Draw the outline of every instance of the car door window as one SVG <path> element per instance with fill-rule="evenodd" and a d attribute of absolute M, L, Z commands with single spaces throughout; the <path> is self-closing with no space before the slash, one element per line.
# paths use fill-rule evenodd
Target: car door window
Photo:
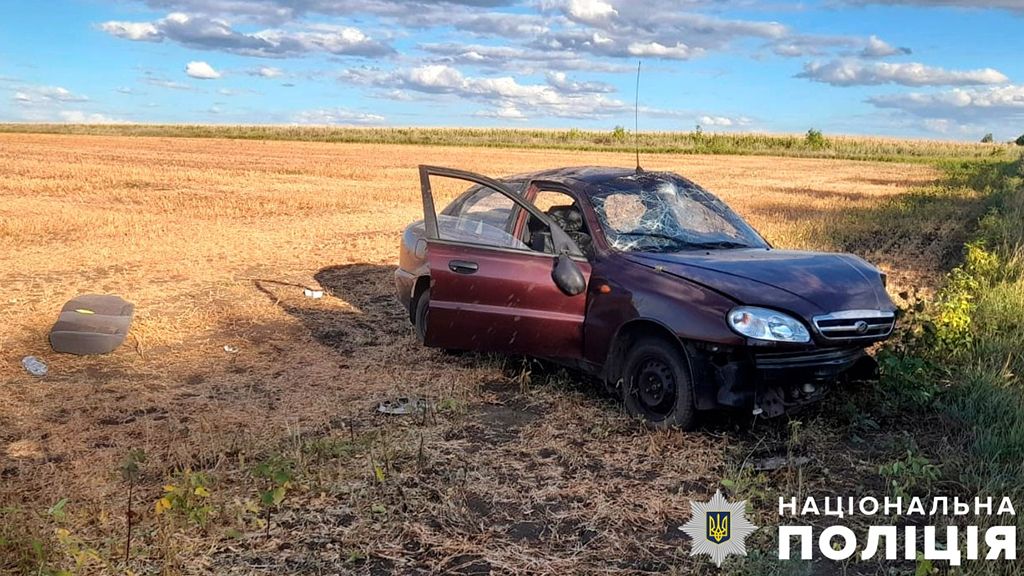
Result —
<path fill-rule="evenodd" d="M 578 204 L 573 197 L 563 192 L 551 190 L 539 190 L 531 203 L 546 214 L 574 240 L 584 255 L 589 257 L 591 250 L 591 240 L 587 225 Z M 538 219 L 529 215 L 522 233 L 524 242 L 533 250 L 550 254 L 556 253 L 551 240 L 550 228 Z"/>
<path fill-rule="evenodd" d="M 438 232 L 441 239 L 504 248 L 529 249 L 529 247 L 510 233 L 511 222 L 515 204 L 512 200 L 497 190 L 481 185 L 459 204 L 444 212 L 438 216 Z"/>

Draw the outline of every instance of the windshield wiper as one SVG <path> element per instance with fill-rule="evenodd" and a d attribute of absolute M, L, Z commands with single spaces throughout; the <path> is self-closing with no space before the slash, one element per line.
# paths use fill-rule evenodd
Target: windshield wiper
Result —
<path fill-rule="evenodd" d="M 732 249 L 749 248 L 753 247 L 746 243 L 731 241 L 715 241 L 711 242 L 688 242 L 687 245 L 694 248 L 701 249 Z"/>
<path fill-rule="evenodd" d="M 671 241 L 675 244 L 675 248 L 694 249 L 729 249 L 752 248 L 749 244 L 740 242 L 730 241 L 694 242 L 687 241 L 680 238 L 664 234 L 653 232 L 620 232 L 619 236 L 634 236 L 649 237 Z M 650 249 L 663 248 L 661 247 L 651 246 L 653 247 L 644 247 Z"/>
<path fill-rule="evenodd" d="M 617 236 L 634 236 L 658 238 L 672 241 L 678 244 L 688 244 L 686 241 L 676 237 L 664 234 L 653 232 L 618 232 Z"/>

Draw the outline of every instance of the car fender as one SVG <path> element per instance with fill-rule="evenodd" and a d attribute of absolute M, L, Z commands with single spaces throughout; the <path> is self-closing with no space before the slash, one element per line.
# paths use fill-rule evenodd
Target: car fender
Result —
<path fill-rule="evenodd" d="M 591 284 L 591 294 L 584 326 L 586 357 L 590 362 L 605 364 L 616 337 L 627 323 L 638 320 L 653 322 L 682 341 L 698 341 L 733 346 L 743 345 L 744 339 L 730 330 L 725 322 L 725 314 L 738 303 L 727 296 L 702 285 L 639 265 L 622 258 L 610 258 L 594 262 Z"/>

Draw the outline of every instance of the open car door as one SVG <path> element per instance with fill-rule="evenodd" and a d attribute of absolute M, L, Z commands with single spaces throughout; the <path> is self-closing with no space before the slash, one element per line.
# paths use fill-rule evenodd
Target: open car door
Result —
<path fill-rule="evenodd" d="M 425 337 L 425 345 L 451 349 L 507 352 L 554 358 L 581 358 L 583 350 L 582 339 L 590 266 L 570 237 L 544 214 L 504 184 L 483 176 L 463 171 L 429 166 L 420 166 L 427 254 L 431 283 Z M 521 217 L 537 219 L 551 233 L 556 255 L 533 250 L 515 233 Z M 464 200 L 437 214 L 434 207 L 432 178 L 451 184 L 476 187 Z"/>

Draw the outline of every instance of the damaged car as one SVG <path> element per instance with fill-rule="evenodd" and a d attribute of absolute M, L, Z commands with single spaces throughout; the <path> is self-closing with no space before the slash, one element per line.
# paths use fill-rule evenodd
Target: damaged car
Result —
<path fill-rule="evenodd" d="M 699 411 L 727 408 L 746 410 L 769 417 L 818 401 L 845 372 L 871 364 L 865 349 L 887 338 L 894 328 L 896 308 L 886 291 L 886 274 L 856 255 L 776 249 L 722 201 L 695 183 L 674 173 L 603 167 L 562 168 L 498 180 L 456 169 L 420 166 L 424 219 L 410 225 L 402 235 L 396 291 L 423 345 L 445 349 L 519 354 L 553 361 L 594 375 L 622 400 L 626 410 L 658 427 L 691 428 Z M 435 202 L 446 195 L 455 199 L 436 212 Z"/>

